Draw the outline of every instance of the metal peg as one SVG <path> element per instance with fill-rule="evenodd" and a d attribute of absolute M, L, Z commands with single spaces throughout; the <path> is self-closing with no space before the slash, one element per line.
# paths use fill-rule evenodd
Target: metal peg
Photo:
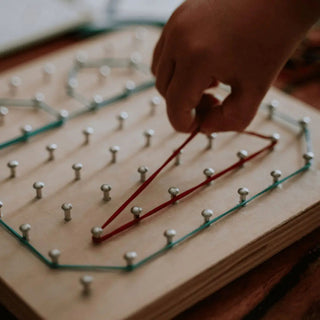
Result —
<path fill-rule="evenodd" d="M 83 165 L 80 163 L 76 163 L 72 165 L 72 169 L 74 170 L 75 176 L 75 180 L 80 180 L 81 178 L 81 172 L 80 174 L 82 167 L 83 169 Z"/>
<path fill-rule="evenodd" d="M 142 182 L 142 183 L 146 181 L 146 176 L 149 169 L 147 168 L 149 167 L 144 166 L 140 166 L 137 171 L 138 171 L 138 172 L 140 175 L 140 182 Z"/>
<path fill-rule="evenodd" d="M 176 230 L 172 229 L 168 229 L 164 231 L 164 235 L 167 241 L 167 245 L 171 245 L 173 242 L 173 240 L 176 235 Z"/>
<path fill-rule="evenodd" d="M 22 232 L 22 236 L 24 240 L 29 241 L 30 241 L 30 234 L 31 226 L 28 224 L 23 224 L 19 226 L 20 231 Z"/>
<path fill-rule="evenodd" d="M 5 106 L 0 106 L 0 125 L 3 125 L 5 121 L 5 117 L 7 116 L 8 112 L 8 108 L 4 107 Z"/>
<path fill-rule="evenodd" d="M 130 210 L 134 217 L 134 219 L 139 219 L 140 217 L 141 211 L 142 213 L 142 208 L 137 206 L 134 206 L 130 209 L 132 210 Z"/>
<path fill-rule="evenodd" d="M 168 190 L 169 195 L 170 193 L 171 199 L 172 199 L 176 198 L 180 191 L 178 187 L 170 187 Z M 178 201 L 177 199 L 174 203 L 173 201 L 173 204 L 177 204 L 178 202 Z"/>
<path fill-rule="evenodd" d="M 54 249 L 50 250 L 48 254 L 51 259 L 52 263 L 52 264 L 57 265 L 59 262 L 59 258 L 61 254 L 60 250 L 58 249 Z"/>
<path fill-rule="evenodd" d="M 71 211 L 73 207 L 71 203 L 63 203 L 61 207 L 61 208 L 64 212 L 64 220 L 67 221 L 67 222 L 72 220 L 71 213 Z"/>
<path fill-rule="evenodd" d="M 271 177 L 272 175 L 273 181 L 274 184 L 278 182 L 282 174 L 283 173 L 279 170 L 274 170 L 270 173 Z"/>
<path fill-rule="evenodd" d="M 119 152 L 120 148 L 119 146 L 111 146 L 109 149 L 109 150 L 111 154 L 111 163 L 116 163 L 117 159 L 117 153 Z"/>
<path fill-rule="evenodd" d="M 125 120 L 129 119 L 128 118 L 128 114 L 126 112 L 122 112 L 117 116 L 118 124 L 119 122 L 118 129 L 121 130 L 124 128 L 124 124 Z"/>
<path fill-rule="evenodd" d="M 109 201 L 111 200 L 110 193 L 111 189 L 112 189 L 111 185 L 107 184 L 102 184 L 100 188 L 100 189 L 103 193 L 103 200 L 105 201 Z"/>
<path fill-rule="evenodd" d="M 278 109 L 279 105 L 279 101 L 274 99 L 274 100 L 271 101 L 268 105 L 269 115 L 269 119 L 272 120 L 277 109 Z"/>
<path fill-rule="evenodd" d="M 211 178 L 214 175 L 215 171 L 214 169 L 210 168 L 206 168 L 205 170 L 204 168 L 203 174 L 205 175 L 206 179 L 206 180 Z M 212 181 L 208 182 L 208 185 L 211 185 L 212 183 Z"/>
<path fill-rule="evenodd" d="M 313 152 L 308 152 L 304 154 L 303 157 L 305 161 L 306 166 L 307 165 L 311 164 L 313 159 L 314 159 L 314 155 Z"/>
<path fill-rule="evenodd" d="M 137 257 L 137 253 L 133 251 L 129 251 L 131 252 L 126 252 L 124 255 L 124 259 L 126 260 L 127 266 L 128 267 L 132 267 L 134 265 L 134 261 Z"/>
<path fill-rule="evenodd" d="M 54 153 L 57 148 L 57 145 L 55 144 L 50 144 L 46 146 L 46 150 L 47 150 L 49 154 L 48 161 L 51 161 L 55 159 L 55 157 Z"/>
<path fill-rule="evenodd" d="M 145 130 L 143 134 L 145 137 L 146 138 L 145 147 L 150 147 L 151 143 L 151 140 L 154 134 L 154 130 L 152 129 L 147 129 L 149 130 Z"/>
<path fill-rule="evenodd" d="M 181 157 L 183 153 L 183 149 L 180 149 L 175 158 L 175 163 L 174 161 L 175 166 L 178 166 L 182 163 L 181 158 Z M 176 151 L 175 149 L 174 152 Z"/>
<path fill-rule="evenodd" d="M 9 167 L 10 171 L 10 178 L 15 178 L 16 176 L 16 169 L 19 165 L 19 162 L 15 160 L 12 160 L 8 162 L 7 165 Z"/>
<path fill-rule="evenodd" d="M 212 134 L 208 134 L 207 137 L 208 143 L 206 148 L 207 150 L 211 150 L 213 147 L 214 140 L 216 139 L 217 135 L 216 133 L 210 133 Z"/>
<path fill-rule="evenodd" d="M 41 199 L 42 197 L 42 189 L 44 188 L 45 184 L 43 182 L 39 181 L 37 183 L 36 181 L 33 185 L 33 187 L 36 191 L 36 197 L 37 199 Z"/>
<path fill-rule="evenodd" d="M 246 200 L 248 193 L 249 195 L 249 190 L 247 188 L 243 187 L 242 187 L 238 189 L 238 194 L 240 195 L 240 199 L 239 203 L 245 205 L 244 203 Z"/>
<path fill-rule="evenodd" d="M 94 227 L 91 230 L 92 237 L 96 239 L 100 239 L 103 231 L 101 227 L 96 227 L 98 226 Z"/>
<path fill-rule="evenodd" d="M 204 219 L 204 223 L 205 223 L 209 222 L 211 218 L 213 215 L 213 211 L 209 209 L 204 209 L 201 213 L 201 214 Z"/>
<path fill-rule="evenodd" d="M 83 287 L 83 293 L 85 294 L 89 294 L 91 290 L 91 286 L 93 281 L 93 277 L 89 275 L 85 275 L 81 277 L 80 278 L 80 282 Z"/>
<path fill-rule="evenodd" d="M 84 143 L 84 144 L 88 145 L 86 144 L 89 144 L 90 140 L 90 136 L 94 133 L 94 129 L 92 127 L 89 127 L 85 128 L 82 132 L 85 138 Z"/>
<path fill-rule="evenodd" d="M 152 116 L 155 115 L 156 111 L 156 109 L 160 104 L 161 101 L 159 96 L 153 96 L 150 101 L 150 105 L 151 109 L 150 113 Z"/>

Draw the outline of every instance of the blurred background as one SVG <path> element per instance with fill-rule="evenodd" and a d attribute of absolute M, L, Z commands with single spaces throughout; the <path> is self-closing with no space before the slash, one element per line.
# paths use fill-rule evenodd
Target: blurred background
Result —
<path fill-rule="evenodd" d="M 109 29 L 125 23 L 139 23 L 164 24 L 172 12 L 183 0 L 155 0 L 151 1 L 147 0 L 1 0 L 0 5 L 0 54 L 5 54 L 39 41 L 68 32 L 75 31 L 97 32 L 98 30 Z"/>

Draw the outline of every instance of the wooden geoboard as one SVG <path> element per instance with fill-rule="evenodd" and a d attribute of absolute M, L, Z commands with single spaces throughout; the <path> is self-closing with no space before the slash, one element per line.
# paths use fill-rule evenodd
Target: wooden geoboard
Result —
<path fill-rule="evenodd" d="M 92 243 L 90 229 L 103 224 L 111 215 L 140 185 L 138 167 L 144 165 L 149 167 L 148 175 L 155 171 L 175 149 L 186 139 L 186 135 L 175 133 L 168 123 L 163 99 L 152 116 L 150 110 L 150 101 L 158 92 L 147 85 L 143 89 L 96 111 L 91 111 L 67 121 L 62 125 L 0 150 L 0 199 L 3 203 L 1 220 L 20 234 L 19 226 L 24 223 L 30 223 L 30 244 L 46 257 L 51 249 L 58 248 L 61 252 L 58 263 L 72 265 L 102 265 L 125 266 L 123 254 L 128 251 L 137 251 L 139 262 L 165 246 L 164 230 L 174 228 L 177 240 L 203 224 L 201 213 L 204 208 L 213 209 L 213 219 L 236 205 L 239 201 L 238 188 L 246 186 L 253 196 L 273 183 L 269 172 L 280 169 L 284 178 L 304 166 L 306 147 L 300 128 L 280 119 L 269 120 L 267 110 L 261 110 L 249 129 L 267 135 L 278 132 L 281 137 L 274 150 L 263 154 L 182 200 L 178 204 L 169 206 L 124 232 L 97 245 Z M 20 319 L 168 319 L 226 284 L 317 227 L 320 223 L 320 164 L 318 158 L 320 116 L 316 111 L 302 103 L 272 88 L 263 103 L 278 99 L 280 113 L 298 121 L 308 115 L 312 121 L 309 127 L 315 156 L 311 167 L 203 230 L 132 271 L 120 270 L 79 270 L 50 268 L 4 227 L 0 229 L 0 296 L 1 302 Z M 99 94 L 105 99 L 120 95 L 128 80 L 135 81 L 137 88 L 141 84 L 148 84 L 151 76 L 144 68 L 138 70 L 130 65 L 113 69 L 107 79 L 102 79 L 96 67 L 81 69 L 77 76 L 80 100 L 66 96 L 66 83 L 76 55 L 84 60 L 84 51 L 88 56 L 87 63 L 110 57 L 123 62 L 136 51 L 140 52 L 143 65 L 149 65 L 153 47 L 159 35 L 159 29 L 149 28 L 145 30 L 132 28 L 103 35 L 0 75 L 0 98 L 31 100 L 39 91 L 44 94 L 46 104 L 59 111 L 64 110 L 74 114 L 90 102 L 93 96 Z M 217 135 L 212 149 L 206 150 L 207 138 L 199 134 L 184 149 L 179 167 L 172 161 L 164 170 L 134 202 L 146 211 L 169 199 L 168 188 L 174 185 L 183 191 L 202 181 L 204 168 L 212 167 L 218 172 L 237 161 L 237 150 L 246 149 L 250 155 L 267 143 L 263 140 L 242 134 L 225 133 Z M 32 107 L 17 107 L 7 105 L 9 112 L 0 128 L 0 144 L 19 136 L 21 127 L 28 124 L 35 130 L 44 126 L 55 119 L 53 115 Z M 133 218 L 129 207 L 105 230 L 112 230 Z M 79 279 L 86 274 L 94 277 L 89 294 L 84 294 Z M 64 222 L 61 204 L 72 202 L 72 221 Z M 105 182 L 112 186 L 110 201 L 103 201 L 100 187 Z M 51 79 L 44 79 L 43 66 L 48 62 L 53 63 L 56 69 Z M 35 199 L 34 181 L 44 181 L 43 199 Z M 82 131 L 89 126 L 95 129 L 89 144 L 85 146 Z M 110 163 L 109 146 L 120 146 L 116 163 Z M 147 129 L 154 129 L 151 146 L 146 148 L 143 133 Z M 75 181 L 72 164 L 82 162 L 81 180 Z M 19 161 L 15 178 L 11 178 L 7 163 L 12 160 Z M 56 143 L 55 160 L 48 161 L 47 144 Z M 128 114 L 123 130 L 119 130 L 117 117 L 122 111 Z M 7 84 L 14 75 L 21 78 L 20 88 L 14 89 Z M 222 88 L 218 93 L 224 95 Z"/>

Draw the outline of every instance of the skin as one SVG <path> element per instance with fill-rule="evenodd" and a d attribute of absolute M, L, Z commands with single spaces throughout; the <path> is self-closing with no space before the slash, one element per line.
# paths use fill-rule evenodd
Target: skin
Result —
<path fill-rule="evenodd" d="M 156 86 L 160 93 L 165 98 L 167 105 L 167 114 L 172 125 L 177 131 L 190 132 L 199 127 L 202 132 L 207 134 L 212 132 L 225 131 L 243 131 L 253 119 L 260 103 L 274 79 L 308 30 L 320 15 L 320 0 L 187 0 L 175 11 L 165 26 L 154 51 L 152 66 L 152 71 L 156 78 Z M 231 94 L 221 103 L 211 95 L 203 92 L 208 88 L 216 86 L 220 81 L 231 86 Z"/>

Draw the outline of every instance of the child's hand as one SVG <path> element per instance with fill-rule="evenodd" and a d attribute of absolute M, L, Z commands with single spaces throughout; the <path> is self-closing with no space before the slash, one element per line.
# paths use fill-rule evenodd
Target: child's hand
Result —
<path fill-rule="evenodd" d="M 276 75 L 308 29 L 316 20 L 320 13 L 320 0 L 187 0 L 176 10 L 166 25 L 154 51 L 152 70 L 156 77 L 156 86 L 160 93 L 166 98 L 168 116 L 173 127 L 178 131 L 189 132 L 199 126 L 202 132 L 207 133 L 218 131 L 243 131 L 255 116 L 258 106 Z M 208 88 L 216 85 L 220 81 L 231 86 L 232 92 L 221 105 L 217 105 L 217 100 L 203 92 Z"/>

